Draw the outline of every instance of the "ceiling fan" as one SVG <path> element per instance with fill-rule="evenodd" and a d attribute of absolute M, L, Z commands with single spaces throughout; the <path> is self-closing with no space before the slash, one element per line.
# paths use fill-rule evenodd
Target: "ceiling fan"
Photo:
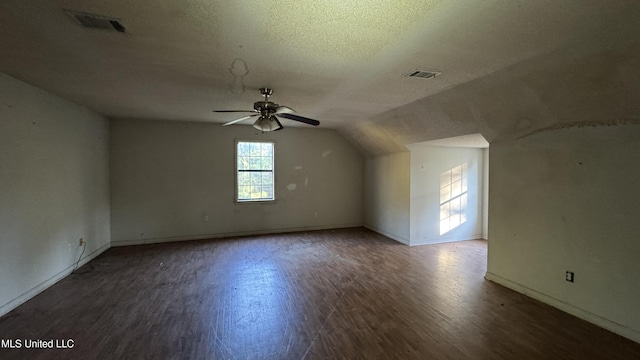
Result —
<path fill-rule="evenodd" d="M 292 114 L 296 111 L 289 107 L 277 104 L 268 100 L 269 96 L 273 94 L 273 90 L 269 88 L 259 88 L 260 92 L 264 97 L 264 101 L 258 101 L 254 103 L 254 110 L 214 110 L 214 112 L 227 113 L 239 112 L 244 113 L 252 112 L 253 114 L 222 124 L 225 126 L 235 124 L 253 117 L 259 116 L 253 125 L 253 127 L 264 132 L 281 130 L 283 127 L 278 118 L 280 117 L 304 123 L 315 126 L 319 126 L 320 121 Z"/>

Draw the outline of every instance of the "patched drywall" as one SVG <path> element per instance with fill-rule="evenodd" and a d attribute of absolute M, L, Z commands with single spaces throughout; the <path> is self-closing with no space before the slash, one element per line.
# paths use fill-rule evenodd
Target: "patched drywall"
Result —
<path fill-rule="evenodd" d="M 0 73 L 0 265 L 0 315 L 6 313 L 70 273 L 80 258 L 80 266 L 110 246 L 110 213 L 108 175 L 108 121 L 97 114 Z M 86 248 L 82 254 L 81 237 L 86 243 Z"/>
<path fill-rule="evenodd" d="M 275 132 L 261 133 L 250 126 L 237 125 L 225 127 L 215 124 L 133 120 L 112 120 L 111 127 L 111 162 L 112 244 L 117 245 L 288 231 L 359 226 L 363 224 L 363 157 L 333 130 L 290 128 Z M 236 140 L 263 140 L 275 142 L 275 201 L 260 203 L 235 203 L 235 144 Z"/>
<path fill-rule="evenodd" d="M 640 224 L 637 219 L 640 208 L 640 165 L 640 125 L 614 125 L 595 127 L 575 127 L 537 133 L 522 139 L 499 142 L 491 144 L 489 225 L 490 233 L 487 278 L 544 301 L 636 341 L 640 341 L 640 314 L 637 308 L 637 301 L 640 297 L 640 284 L 637 280 L 640 275 Z M 565 281 L 565 271 L 575 272 L 575 283 Z"/>

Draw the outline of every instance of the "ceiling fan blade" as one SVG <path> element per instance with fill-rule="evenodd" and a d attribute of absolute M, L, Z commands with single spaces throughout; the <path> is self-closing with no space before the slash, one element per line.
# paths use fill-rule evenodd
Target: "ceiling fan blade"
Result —
<path fill-rule="evenodd" d="M 215 110 L 212 112 L 223 113 L 229 113 L 242 112 L 246 113 L 247 112 L 258 112 L 255 110 Z"/>
<path fill-rule="evenodd" d="M 260 115 L 258 114 L 254 114 L 252 115 L 247 116 L 228 122 L 223 124 L 223 126 L 226 126 L 234 124 L 251 118 L 252 117 Z"/>
<path fill-rule="evenodd" d="M 282 113 L 277 115 L 291 120 L 302 122 L 310 125 L 317 126 L 321 123 L 317 120 L 312 119 L 292 114 L 286 113 Z"/>
<path fill-rule="evenodd" d="M 295 113 L 295 110 L 286 106 L 278 106 L 275 110 L 274 114 L 288 114 Z"/>

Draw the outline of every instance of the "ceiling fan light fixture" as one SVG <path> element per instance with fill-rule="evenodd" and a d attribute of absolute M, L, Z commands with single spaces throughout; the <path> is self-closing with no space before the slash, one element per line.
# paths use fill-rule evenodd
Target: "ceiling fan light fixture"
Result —
<path fill-rule="evenodd" d="M 272 115 L 268 117 L 262 116 L 253 124 L 253 127 L 259 130 L 264 132 L 275 131 L 282 129 L 283 127 L 282 125 L 276 117 Z"/>

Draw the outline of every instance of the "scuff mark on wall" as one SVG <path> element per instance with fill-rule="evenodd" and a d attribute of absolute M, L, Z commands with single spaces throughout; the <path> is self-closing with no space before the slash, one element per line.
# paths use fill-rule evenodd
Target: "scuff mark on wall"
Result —
<path fill-rule="evenodd" d="M 294 191 L 297 187 L 298 186 L 294 183 L 291 183 L 287 185 L 287 189 L 290 191 Z"/>
<path fill-rule="evenodd" d="M 296 170 L 301 170 L 304 168 L 300 165 L 296 166 L 293 168 Z"/>
<path fill-rule="evenodd" d="M 595 127 L 607 126 L 630 125 L 640 125 L 640 119 L 632 118 L 622 118 L 620 119 L 614 119 L 602 121 L 580 121 L 576 122 L 560 123 L 556 124 L 533 131 L 526 134 L 516 138 L 518 139 L 522 139 L 542 132 L 546 132 L 560 130 L 564 130 L 572 128 Z"/>
<path fill-rule="evenodd" d="M 332 152 L 332 150 L 327 150 L 322 153 L 322 157 L 325 158 L 329 156 Z"/>
<path fill-rule="evenodd" d="M 308 186 L 309 178 L 305 178 L 305 184 L 304 182 L 305 187 Z"/>

